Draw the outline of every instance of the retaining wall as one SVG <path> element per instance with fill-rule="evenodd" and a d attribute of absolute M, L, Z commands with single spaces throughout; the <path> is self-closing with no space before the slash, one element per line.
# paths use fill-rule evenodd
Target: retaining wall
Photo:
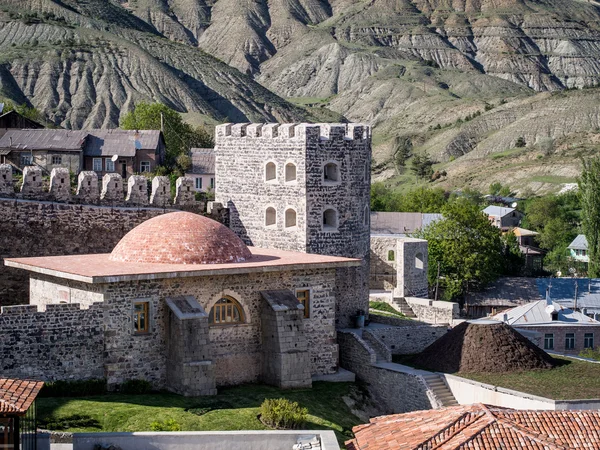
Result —
<path fill-rule="evenodd" d="M 459 307 L 458 303 L 442 301 L 435 301 L 421 298 L 411 297 L 404 298 L 419 320 L 423 322 L 435 324 L 451 324 L 453 320 L 459 318 Z"/>
<path fill-rule="evenodd" d="M 419 326 L 406 326 L 402 327 L 392 326 L 388 328 L 369 328 L 368 332 L 386 345 L 392 354 L 400 355 L 403 354 L 414 354 L 420 352 L 444 335 L 448 331 L 446 326 L 421 325 Z"/>

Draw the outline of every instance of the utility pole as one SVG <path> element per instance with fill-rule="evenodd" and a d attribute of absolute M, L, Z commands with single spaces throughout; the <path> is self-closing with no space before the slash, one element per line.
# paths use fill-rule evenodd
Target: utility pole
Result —
<path fill-rule="evenodd" d="M 164 116 L 162 112 L 160 112 L 161 131 L 163 134 L 164 132 Z"/>
<path fill-rule="evenodd" d="M 439 282 L 440 272 L 440 263 L 438 260 L 437 265 L 437 273 L 436 282 L 435 297 L 435 301 L 439 300 L 438 299 Z"/>
<path fill-rule="evenodd" d="M 578 284 L 576 279 L 575 281 L 575 287 L 574 304 L 574 311 L 578 310 L 577 309 L 577 302 L 578 288 Z"/>

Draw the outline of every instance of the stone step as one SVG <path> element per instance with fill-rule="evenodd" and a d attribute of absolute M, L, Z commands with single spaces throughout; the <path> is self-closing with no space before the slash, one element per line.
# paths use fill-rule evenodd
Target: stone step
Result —
<path fill-rule="evenodd" d="M 410 306 L 406 301 L 404 298 L 400 297 L 396 298 L 393 298 L 393 302 L 396 308 L 397 309 L 402 313 L 408 317 L 412 318 L 416 318 L 416 316 L 414 312 Z"/>

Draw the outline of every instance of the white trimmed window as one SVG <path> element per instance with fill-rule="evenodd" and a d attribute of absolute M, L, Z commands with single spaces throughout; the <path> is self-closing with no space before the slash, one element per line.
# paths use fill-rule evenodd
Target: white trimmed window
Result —
<path fill-rule="evenodd" d="M 51 164 L 54 165 L 58 165 L 62 164 L 62 156 L 60 155 L 53 155 L 51 160 Z"/>
<path fill-rule="evenodd" d="M 140 173 L 149 172 L 150 172 L 150 162 L 148 161 L 142 161 L 140 164 Z"/>
<path fill-rule="evenodd" d="M 115 170 L 115 164 L 112 160 L 111 158 L 107 158 L 106 160 L 105 158 L 105 166 L 106 172 L 114 172 Z"/>
<path fill-rule="evenodd" d="M 265 181 L 275 181 L 277 177 L 277 169 L 276 164 L 272 162 L 268 162 L 265 167 Z"/>
<path fill-rule="evenodd" d="M 288 228 L 295 227 L 297 224 L 297 215 L 295 210 L 290 208 L 285 211 L 285 227 Z"/>
<path fill-rule="evenodd" d="M 332 209 L 328 209 L 323 212 L 323 231 L 336 231 L 338 227 L 338 215 L 336 210 Z"/>
<path fill-rule="evenodd" d="M 288 163 L 285 167 L 285 181 L 287 182 L 291 182 L 296 181 L 297 177 L 297 172 L 296 165 L 292 163 Z"/>
<path fill-rule="evenodd" d="M 195 187 L 197 190 L 201 190 L 203 186 L 203 179 L 201 177 L 197 177 L 195 180 Z"/>
<path fill-rule="evenodd" d="M 266 208 L 265 217 L 265 226 L 276 226 L 276 220 L 277 214 L 275 208 L 271 207 Z"/>
<path fill-rule="evenodd" d="M 103 162 L 102 158 L 93 158 L 93 171 L 98 172 L 102 172 L 103 168 Z"/>

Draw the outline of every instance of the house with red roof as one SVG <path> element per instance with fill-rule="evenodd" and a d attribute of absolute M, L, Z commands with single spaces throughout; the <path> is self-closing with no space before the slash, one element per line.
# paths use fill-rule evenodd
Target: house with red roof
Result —
<path fill-rule="evenodd" d="M 39 381 L 0 378 L 0 449 L 18 450 L 22 448 L 36 448 L 29 444 L 35 444 L 34 439 L 36 439 L 37 428 L 34 402 L 44 383 Z"/>

